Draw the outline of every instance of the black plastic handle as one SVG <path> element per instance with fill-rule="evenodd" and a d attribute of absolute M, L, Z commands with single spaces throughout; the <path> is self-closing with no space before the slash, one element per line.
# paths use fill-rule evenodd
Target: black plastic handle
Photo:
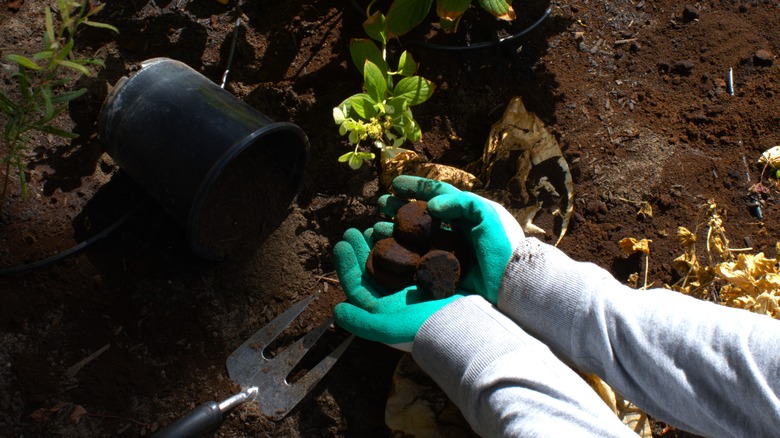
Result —
<path fill-rule="evenodd" d="M 216 402 L 210 401 L 201 405 L 179 420 L 153 435 L 153 438 L 171 438 L 194 437 L 199 437 L 211 431 L 219 426 L 223 420 L 223 414 Z"/>

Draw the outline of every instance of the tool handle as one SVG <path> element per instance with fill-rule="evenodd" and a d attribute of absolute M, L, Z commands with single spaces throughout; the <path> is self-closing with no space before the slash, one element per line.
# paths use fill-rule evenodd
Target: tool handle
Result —
<path fill-rule="evenodd" d="M 193 437 L 199 437 L 211 431 L 220 425 L 223 420 L 223 413 L 216 402 L 211 401 L 203 404 L 196 408 L 184 417 L 155 434 L 152 438 L 170 438 Z"/>

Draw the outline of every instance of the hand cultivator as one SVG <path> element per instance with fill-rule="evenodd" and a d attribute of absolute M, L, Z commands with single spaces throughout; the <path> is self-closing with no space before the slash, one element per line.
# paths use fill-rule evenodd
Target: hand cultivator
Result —
<path fill-rule="evenodd" d="M 354 337 L 349 337 L 304 375 L 291 384 L 286 378 L 294 368 L 333 322 L 332 317 L 269 360 L 265 355 L 267 347 L 290 325 L 317 296 L 315 294 L 298 302 L 258 331 L 233 352 L 227 360 L 227 368 L 230 378 L 242 387 L 242 391 L 220 402 L 211 401 L 203 404 L 175 423 L 155 435 L 157 437 L 169 437 L 200 436 L 218 427 L 229 413 L 240 404 L 251 401 L 256 401 L 261 412 L 270 419 L 280 419 L 287 415 L 313 388 L 326 374 L 346 349 Z"/>

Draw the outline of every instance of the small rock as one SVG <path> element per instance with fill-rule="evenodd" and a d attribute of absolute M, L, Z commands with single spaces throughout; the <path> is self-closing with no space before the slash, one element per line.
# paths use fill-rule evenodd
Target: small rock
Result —
<path fill-rule="evenodd" d="M 605 214 L 608 212 L 608 208 L 604 202 L 596 200 L 591 200 L 586 206 L 586 212 L 590 214 Z"/>
<path fill-rule="evenodd" d="M 682 14 L 683 22 L 690 22 L 696 20 L 700 17 L 700 14 L 698 10 L 692 6 L 688 5 L 686 5 L 684 9 Z"/>
<path fill-rule="evenodd" d="M 773 64 L 774 55 L 770 51 L 763 49 L 761 49 L 756 51 L 753 57 L 753 61 L 755 65 L 760 66 L 767 67 Z"/>
<path fill-rule="evenodd" d="M 694 68 L 694 63 L 689 60 L 683 60 L 674 63 L 671 67 L 671 72 L 680 75 L 689 75 Z"/>
<path fill-rule="evenodd" d="M 666 210 L 674 206 L 675 204 L 674 200 L 669 195 L 665 194 L 661 194 L 661 195 L 657 197 L 656 202 L 660 209 L 662 210 Z"/>

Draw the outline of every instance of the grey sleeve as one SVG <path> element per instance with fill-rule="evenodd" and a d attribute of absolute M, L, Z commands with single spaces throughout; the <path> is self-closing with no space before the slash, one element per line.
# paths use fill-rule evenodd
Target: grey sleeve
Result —
<path fill-rule="evenodd" d="M 703 301 L 664 289 L 636 290 L 620 284 L 608 272 L 593 264 L 574 261 L 554 247 L 531 238 L 522 241 L 508 265 L 499 293 L 498 308 L 575 368 L 598 375 L 620 394 L 654 417 L 691 432 L 709 436 L 777 436 L 780 423 L 780 321 L 764 316 Z"/>
<path fill-rule="evenodd" d="M 460 409 L 473 429 L 484 437 L 534 437 L 538 436 L 607 437 L 619 436 L 636 437 L 578 375 L 562 362 L 543 344 L 529 335 L 480 296 L 469 296 L 453 302 L 430 317 L 416 335 L 413 348 L 413 358 L 437 383 Z"/>

